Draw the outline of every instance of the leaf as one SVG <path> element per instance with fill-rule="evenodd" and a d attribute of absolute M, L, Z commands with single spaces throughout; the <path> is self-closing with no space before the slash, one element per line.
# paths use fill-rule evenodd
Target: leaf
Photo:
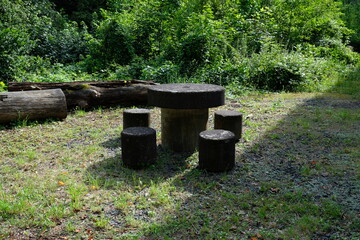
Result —
<path fill-rule="evenodd" d="M 258 233 L 256 233 L 256 237 L 259 239 L 263 239 L 262 235 Z"/>
<path fill-rule="evenodd" d="M 231 226 L 229 230 L 232 231 L 236 231 L 237 229 L 237 227 L 235 226 Z"/>
<path fill-rule="evenodd" d="M 61 181 L 58 181 L 58 185 L 63 186 L 65 185 L 65 183 Z"/>

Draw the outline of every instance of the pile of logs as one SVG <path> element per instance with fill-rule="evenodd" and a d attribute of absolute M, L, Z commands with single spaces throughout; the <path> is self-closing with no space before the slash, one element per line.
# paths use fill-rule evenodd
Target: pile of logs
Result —
<path fill-rule="evenodd" d="M 156 84 L 151 81 L 129 80 L 131 81 L 83 82 L 49 83 L 45 82 L 38 83 L 30 82 L 10 82 L 8 86 L 8 92 L 0 93 L 0 124 L 8 123 L 14 121 L 25 119 L 32 120 L 51 118 L 64 119 L 67 115 L 67 111 L 78 108 L 87 110 L 98 107 L 129 106 L 140 105 L 147 105 L 147 91 L 148 87 Z"/>

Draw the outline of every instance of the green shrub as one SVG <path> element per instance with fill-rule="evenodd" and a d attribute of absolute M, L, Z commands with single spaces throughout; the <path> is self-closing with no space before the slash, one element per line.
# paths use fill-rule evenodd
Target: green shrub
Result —
<path fill-rule="evenodd" d="M 113 67 L 116 69 L 112 72 L 110 72 L 109 77 L 106 79 L 111 80 L 132 80 L 133 78 L 130 74 L 129 69 L 130 71 L 130 66 L 128 65 L 123 66 L 119 65 L 117 65 Z"/>
<path fill-rule="evenodd" d="M 314 55 L 312 56 L 331 59 L 334 61 L 343 62 L 341 63 L 352 65 L 356 65 L 360 60 L 360 55 L 357 53 L 352 51 L 351 48 L 342 43 L 340 40 L 328 39 L 324 39 L 319 42 L 319 46 L 316 46 L 308 44 L 302 44 L 303 50 L 306 53 L 310 53 Z"/>
<path fill-rule="evenodd" d="M 14 81 L 23 82 L 61 82 L 84 81 L 93 81 L 105 78 L 99 74 L 91 74 L 84 72 L 81 65 L 66 65 L 59 63 L 55 64 L 51 64 L 49 60 L 45 60 L 40 58 L 32 57 L 23 57 L 22 61 L 29 64 L 28 67 L 30 67 L 31 71 L 25 70 L 27 69 L 18 67 L 18 71 L 14 77 Z M 37 69 L 33 67 L 37 65 Z M 31 63 L 32 60 L 35 63 Z M 18 62 L 21 63 L 21 61 Z M 23 65 L 26 66 L 26 64 Z"/>
<path fill-rule="evenodd" d="M 20 56 L 28 54 L 34 46 L 34 42 L 30 38 L 28 34 L 24 33 L 22 29 L 13 28 L 9 28 L 0 23 L 0 79 L 7 82 L 13 80 L 14 75 L 17 70 L 15 66 L 19 57 Z"/>
<path fill-rule="evenodd" d="M 203 68 L 199 69 L 193 78 L 196 79 L 195 81 L 212 84 L 216 84 L 225 86 L 234 82 L 235 82 L 244 86 L 248 77 L 248 69 L 247 60 L 246 58 L 241 61 L 236 62 L 224 61 L 220 61 L 212 64 L 206 65 Z"/>
<path fill-rule="evenodd" d="M 300 52 L 289 52 L 277 49 L 265 50 L 258 54 L 254 54 L 249 60 L 249 78 L 247 79 L 248 85 L 252 85 L 258 88 L 275 91 L 289 91 L 312 90 L 316 89 L 319 85 L 333 74 L 335 74 L 339 65 L 331 61 L 321 58 L 317 58 L 310 56 L 308 56 Z"/>
<path fill-rule="evenodd" d="M 33 70 L 37 72 L 40 65 L 49 60 L 53 63 L 61 62 L 62 63 L 73 63 L 79 61 L 82 55 L 86 53 L 85 38 L 87 33 L 86 28 L 80 28 L 74 23 L 70 22 L 59 13 L 53 9 L 53 5 L 47 0 L 18 0 L 14 1 L 4 0 L 0 0 L 0 61 L 1 65 L 0 74 L 0 78 L 5 81 L 19 80 L 24 75 L 20 72 Z M 26 79 L 21 80 L 26 82 Z M 29 65 L 34 64 L 34 66 Z"/>
<path fill-rule="evenodd" d="M 100 24 L 96 31 L 96 39 L 94 38 L 89 41 L 90 54 L 92 58 L 98 60 L 96 65 L 100 65 L 100 68 L 105 68 L 109 64 L 115 63 L 117 64 L 124 65 L 129 64 L 134 57 L 133 37 L 131 34 L 130 30 L 126 25 L 121 23 L 119 19 L 113 18 L 109 18 Z"/>
<path fill-rule="evenodd" d="M 276 37 L 277 42 L 281 44 L 290 50 L 294 50 L 294 47 L 305 42 L 316 46 L 324 39 L 342 40 L 344 36 L 350 34 L 350 30 L 346 28 L 344 23 L 341 18 L 341 2 L 330 0 L 292 0 L 288 1 L 282 0 L 269 0 L 269 6 L 272 11 L 272 20 L 265 23 L 270 32 Z"/>
<path fill-rule="evenodd" d="M 38 36 L 33 36 L 36 40 L 36 45 L 29 54 L 36 56 L 39 56 L 50 59 L 52 62 L 69 63 L 74 63 L 80 61 L 85 54 L 86 54 L 88 50 L 86 44 L 85 36 L 87 35 L 87 30 L 83 25 L 80 29 L 75 22 L 71 23 L 64 23 L 61 28 L 57 29 L 54 26 L 50 27 L 46 27 L 40 26 L 38 31 L 42 31 L 42 34 L 38 33 Z M 49 25 L 54 24 L 50 22 Z"/>
<path fill-rule="evenodd" d="M 201 0 L 135 0 L 100 0 L 59 1 L 51 0 L 0 0 L 0 80 L 4 82 L 11 81 L 70 81 L 89 78 L 106 80 L 125 79 L 137 79 L 154 80 L 160 83 L 179 81 L 188 81 L 280 91 L 311 90 L 316 89 L 330 77 L 348 66 L 357 65 L 360 56 L 347 47 L 350 30 L 346 28 L 342 19 L 341 2 L 333 0 L 247 0 L 225 1 Z M 358 28 L 353 24 L 358 15 L 349 6 L 358 6 L 355 0 L 345 0 L 345 10 L 351 13 L 349 18 L 344 17 L 348 25 L 354 27 L 353 44 Z M 64 6 L 64 12 L 55 11 L 55 5 L 58 9 Z M 78 20 L 77 24 L 67 18 Z M 85 24 L 79 21 L 86 20 Z"/>
<path fill-rule="evenodd" d="M 360 19 L 360 13 L 359 15 L 360 9 L 360 2 L 357 0 L 341 0 L 344 4 L 344 13 L 343 18 L 345 22 L 347 27 L 355 31 L 350 35 L 350 44 L 353 48 L 354 46 L 355 51 L 360 52 L 360 23 L 359 25 Z"/>
<path fill-rule="evenodd" d="M 158 83 L 165 83 L 176 82 L 176 81 L 179 77 L 179 67 L 171 62 L 169 61 L 168 61 L 163 64 L 159 66 L 147 66 L 142 70 L 142 74 L 140 78 L 144 80 L 153 80 L 157 82 Z"/>
<path fill-rule="evenodd" d="M 5 92 L 7 89 L 7 87 L 5 83 L 4 82 L 0 82 L 0 92 Z"/>

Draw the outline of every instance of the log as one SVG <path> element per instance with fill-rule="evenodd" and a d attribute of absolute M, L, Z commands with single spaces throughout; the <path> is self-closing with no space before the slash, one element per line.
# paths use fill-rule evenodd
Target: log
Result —
<path fill-rule="evenodd" d="M 0 124 L 6 124 L 15 121 L 27 119 L 28 120 L 40 120 L 49 118 L 64 119 L 67 117 L 67 110 L 65 96 L 61 89 L 50 89 L 48 90 L 38 90 L 22 92 L 4 92 L 0 93 Z"/>
<path fill-rule="evenodd" d="M 58 88 L 62 89 L 65 95 L 68 110 L 72 110 L 77 108 L 86 109 L 91 109 L 97 107 L 131 106 L 140 105 L 147 105 L 147 90 L 149 86 L 155 85 L 157 84 L 151 81 L 131 80 L 127 81 L 113 81 L 101 82 L 97 81 L 77 82 L 54 83 L 40 82 L 42 83 L 24 82 L 9 82 L 8 91 L 19 91 L 38 90 Z"/>

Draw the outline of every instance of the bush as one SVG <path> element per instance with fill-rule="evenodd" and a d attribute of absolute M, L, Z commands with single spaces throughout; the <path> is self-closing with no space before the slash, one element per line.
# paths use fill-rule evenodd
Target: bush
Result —
<path fill-rule="evenodd" d="M 275 91 L 289 91 L 312 90 L 316 89 L 320 84 L 328 78 L 336 73 L 340 65 L 326 59 L 307 56 L 300 52 L 289 52 L 277 49 L 273 49 L 271 50 L 264 50 L 258 54 L 254 54 L 249 60 L 249 78 L 247 79 L 248 85 L 252 85 L 258 88 Z"/>
<path fill-rule="evenodd" d="M 131 34 L 130 30 L 126 25 L 121 23 L 118 19 L 110 17 L 108 19 L 102 22 L 99 26 L 96 31 L 96 37 L 89 40 L 88 44 L 90 51 L 90 55 L 88 60 L 88 64 L 89 70 L 96 71 L 100 69 L 106 69 L 109 65 L 114 64 L 126 65 L 130 63 L 134 57 L 133 37 Z"/>
<path fill-rule="evenodd" d="M 7 87 L 5 83 L 4 82 L 0 82 L 0 92 L 5 92 L 7 89 Z"/>
<path fill-rule="evenodd" d="M 350 44 L 353 48 L 354 46 L 355 51 L 360 52 L 360 23 L 359 25 L 360 19 L 360 13 L 359 15 L 360 9 L 360 2 L 357 0 L 341 0 L 344 4 L 344 13 L 343 18 L 348 28 L 354 30 L 352 34 L 350 36 Z"/>
<path fill-rule="evenodd" d="M 7 82 L 13 80 L 14 75 L 17 71 L 16 66 L 18 60 L 20 56 L 28 54 L 31 50 L 34 45 L 34 42 L 30 40 L 29 35 L 25 33 L 21 29 L 13 28 L 7 28 L 0 24 L 0 80 Z"/>
<path fill-rule="evenodd" d="M 38 66 L 49 60 L 53 63 L 61 62 L 62 63 L 73 63 L 79 61 L 82 55 L 86 53 L 85 38 L 87 32 L 85 28 L 80 29 L 76 24 L 69 21 L 58 12 L 53 9 L 53 5 L 47 0 L 18 0 L 14 1 L 4 0 L 0 0 L 0 61 L 1 65 L 0 74 L 0 78 L 5 81 L 21 80 L 25 81 L 23 71 L 38 71 Z M 29 65 L 34 64 L 34 66 Z"/>
<path fill-rule="evenodd" d="M 42 79 L 43 81 L 84 79 L 90 76 L 95 79 L 148 79 L 163 83 L 183 80 L 224 85 L 254 87 L 279 91 L 284 90 L 289 91 L 315 88 L 338 70 L 339 66 L 354 65 L 359 62 L 359 56 L 346 46 L 350 30 L 345 27 L 341 17 L 341 2 L 333 0 L 243 0 L 235 1 L 189 0 L 180 1 L 176 0 L 99 0 L 60 1 L 56 0 L 0 0 L 0 80 L 5 82 L 11 80 L 24 81 Z M 91 26 L 89 33 L 85 24 L 72 22 L 65 16 L 55 10 L 52 1 L 59 7 L 63 6 L 71 19 L 84 20 Z M 355 0 L 346 0 L 346 4 L 357 5 Z M 356 14 L 352 11 L 351 20 L 356 19 Z M 85 75 L 84 70 L 90 73 Z"/>
<path fill-rule="evenodd" d="M 64 65 L 60 63 L 55 64 L 51 64 L 48 60 L 38 59 L 32 57 L 30 58 L 24 58 L 22 62 L 31 61 L 37 61 L 38 67 L 37 69 L 33 69 L 30 71 L 28 71 L 24 68 L 15 75 L 14 81 L 23 82 L 61 82 L 84 81 L 94 81 L 102 79 L 104 78 L 98 74 L 90 74 L 86 72 L 82 71 L 81 65 Z M 28 66 L 34 67 L 35 64 L 31 63 Z M 40 64 L 43 63 L 43 66 Z"/>
<path fill-rule="evenodd" d="M 318 46 L 319 42 L 325 39 L 343 40 L 343 36 L 350 34 L 350 30 L 346 28 L 344 23 L 341 18 L 341 2 L 330 0 L 299 0 L 295 1 L 273 0 L 269 1 L 269 6 L 272 11 L 272 19 L 266 23 L 267 27 L 276 38 L 277 42 L 280 43 L 289 50 L 294 50 L 294 47 L 303 43 L 307 43 Z"/>
<path fill-rule="evenodd" d="M 202 68 L 198 70 L 193 78 L 193 82 L 194 81 L 212 84 L 222 85 L 224 86 L 236 82 L 236 83 L 244 86 L 247 78 L 248 78 L 247 61 L 249 59 L 244 59 L 238 62 L 221 61 L 211 64 L 207 65 Z"/>
<path fill-rule="evenodd" d="M 87 31 L 85 27 L 79 28 L 76 23 L 65 23 L 61 28 L 57 29 L 49 23 L 48 27 L 39 26 L 38 31 L 42 31 L 42 34 L 38 34 L 38 36 L 33 36 L 37 44 L 32 50 L 30 54 L 35 56 L 39 56 L 50 59 L 52 62 L 69 63 L 74 63 L 80 61 L 87 52 L 86 40 Z"/>
<path fill-rule="evenodd" d="M 351 48 L 343 44 L 340 40 L 328 39 L 323 39 L 323 40 L 319 42 L 319 46 L 318 46 L 303 44 L 303 48 L 304 52 L 308 52 L 312 53 L 315 57 L 319 57 L 331 59 L 335 61 L 341 62 L 345 64 L 354 65 L 356 65 L 360 60 L 360 55 L 357 53 L 352 51 Z"/>
<path fill-rule="evenodd" d="M 171 62 L 169 61 L 168 61 L 163 64 L 159 66 L 147 66 L 142 70 L 142 74 L 140 78 L 144 80 L 153 80 L 159 83 L 167 83 L 176 82 L 176 81 L 179 77 L 179 67 Z"/>

